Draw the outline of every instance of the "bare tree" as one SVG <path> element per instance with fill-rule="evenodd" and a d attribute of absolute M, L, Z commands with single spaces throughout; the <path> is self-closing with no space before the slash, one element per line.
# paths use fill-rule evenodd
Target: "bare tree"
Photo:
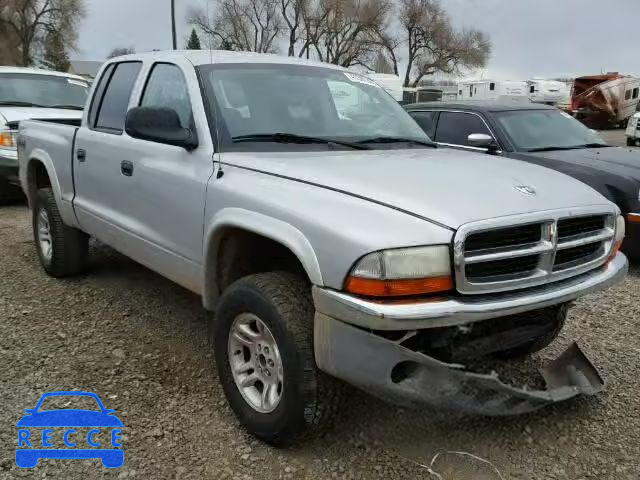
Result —
<path fill-rule="evenodd" d="M 431 75 L 437 72 L 452 74 L 458 73 L 462 68 L 476 68 L 484 66 L 488 60 L 491 48 L 490 40 L 483 32 L 473 29 L 456 30 L 452 25 L 448 15 L 441 5 L 439 0 L 400 0 L 400 8 L 398 20 L 402 29 L 403 41 L 407 49 L 407 63 L 404 82 L 405 86 L 416 86 L 424 76 Z"/>
<path fill-rule="evenodd" d="M 132 47 L 117 47 L 113 48 L 109 54 L 107 56 L 108 59 L 120 56 L 136 53 L 135 49 L 131 46 Z"/>
<path fill-rule="evenodd" d="M 19 40 L 14 29 L 4 22 L 0 21 L 0 65 L 16 65 L 20 63 Z M 13 16 L 13 11 L 16 6 L 12 3 L 5 4 L 0 1 L 0 16 L 5 18 Z"/>
<path fill-rule="evenodd" d="M 306 13 L 305 22 L 306 33 L 308 37 L 307 48 L 312 49 L 319 60 L 347 67 L 355 65 L 360 65 L 370 69 L 371 64 L 380 45 L 380 35 L 386 23 L 391 9 L 388 0 L 321 0 Z"/>
<path fill-rule="evenodd" d="M 279 6 L 284 26 L 287 30 L 288 50 L 288 56 L 295 56 L 295 50 L 296 46 L 302 39 L 305 32 L 305 24 L 304 20 L 308 13 L 311 4 L 311 0 L 280 0 Z M 303 49 L 307 42 L 303 42 Z"/>
<path fill-rule="evenodd" d="M 373 66 L 373 70 L 377 73 L 391 74 L 394 73 L 393 68 L 389 60 L 385 54 L 381 51 L 379 51 L 376 56 Z"/>
<path fill-rule="evenodd" d="M 265 53 L 273 53 L 277 51 L 276 39 L 282 32 L 282 20 L 279 10 L 279 0 L 218 0 L 216 7 L 217 15 L 212 19 L 207 18 L 204 12 L 200 11 L 193 12 L 190 17 L 190 22 L 206 35 L 233 50 L 250 51 Z"/>
<path fill-rule="evenodd" d="M 85 13 L 83 0 L 0 0 L 0 24 L 15 36 L 20 54 L 20 64 L 24 66 L 31 65 L 35 56 L 45 43 L 48 36 L 54 34 L 58 40 L 65 46 L 66 52 L 75 49 L 79 24 Z"/>

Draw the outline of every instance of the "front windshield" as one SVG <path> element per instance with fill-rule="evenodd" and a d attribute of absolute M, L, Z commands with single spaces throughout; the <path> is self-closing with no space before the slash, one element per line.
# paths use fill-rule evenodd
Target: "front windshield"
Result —
<path fill-rule="evenodd" d="M 521 110 L 513 111 L 495 112 L 498 124 L 505 130 L 518 151 L 528 151 L 540 149 L 552 149 L 575 148 L 597 144 L 606 145 L 605 141 L 597 134 L 569 115 L 559 110 Z"/>
<path fill-rule="evenodd" d="M 82 81 L 71 78 L 42 74 L 7 74 L 0 74 L 0 105 L 32 106 L 47 107 L 72 107 L 83 108 L 88 94 L 89 88 L 88 84 Z"/>
<path fill-rule="evenodd" d="M 384 89 L 365 77 L 356 74 L 320 67 L 263 64 L 257 65 L 229 64 L 200 67 L 206 83 L 216 100 L 218 113 L 222 118 L 231 138 L 246 136 L 280 133 L 346 141 L 361 141 L 373 138 L 387 137 L 429 142 L 428 137 L 404 110 Z"/>

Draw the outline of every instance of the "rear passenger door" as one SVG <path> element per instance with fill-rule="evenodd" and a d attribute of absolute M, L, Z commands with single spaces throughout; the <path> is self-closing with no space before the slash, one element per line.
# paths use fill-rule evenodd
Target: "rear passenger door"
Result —
<path fill-rule="evenodd" d="M 466 112 L 441 111 L 439 117 L 434 137 L 432 137 L 437 143 L 445 146 L 475 151 L 485 152 L 486 149 L 474 147 L 468 140 L 468 136 L 472 134 L 485 134 L 493 137 L 497 144 L 498 142 L 496 138 L 482 117 L 476 113 Z"/>
<path fill-rule="evenodd" d="M 123 62 L 111 64 L 107 67 L 98 81 L 84 126 L 78 131 L 73 159 L 75 191 L 74 206 L 79 223 L 83 230 L 97 237 L 106 243 L 116 247 L 122 242 L 123 228 L 128 222 L 126 217 L 129 210 L 126 193 L 130 186 L 123 178 L 121 172 L 121 149 L 123 144 L 125 119 L 131 100 L 133 91 L 143 66 L 142 62 Z"/>

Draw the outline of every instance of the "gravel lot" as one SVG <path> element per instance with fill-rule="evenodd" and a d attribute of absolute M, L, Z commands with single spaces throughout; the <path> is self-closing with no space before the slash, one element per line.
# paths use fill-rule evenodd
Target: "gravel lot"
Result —
<path fill-rule="evenodd" d="M 353 390 L 335 428 L 325 436 L 288 450 L 275 450 L 248 437 L 240 430 L 225 401 L 216 375 L 206 333 L 210 316 L 202 310 L 199 298 L 103 246 L 92 249 L 92 271 L 84 277 L 62 281 L 50 279 L 40 270 L 31 239 L 30 215 L 25 205 L 0 209 L 0 417 L 0 477 L 98 478 L 325 479 L 437 479 L 416 463 L 428 464 L 438 451 L 464 451 L 492 461 L 505 479 L 640 479 L 640 301 L 640 270 L 635 266 L 625 283 L 609 291 L 587 297 L 576 304 L 562 338 L 549 349 L 556 352 L 575 338 L 600 369 L 609 383 L 606 393 L 594 399 L 581 399 L 526 416 L 502 419 L 475 418 L 434 411 L 413 412 L 392 407 Z M 124 467 L 106 471 L 98 460 L 70 461 L 41 460 L 36 470 L 19 470 L 12 461 L 17 441 L 15 423 L 27 408 L 32 408 L 42 392 L 75 389 L 94 391 L 123 422 Z M 448 480 L 492 480 L 500 478 L 492 469 L 468 457 L 447 454 L 439 458 L 432 469 Z"/>

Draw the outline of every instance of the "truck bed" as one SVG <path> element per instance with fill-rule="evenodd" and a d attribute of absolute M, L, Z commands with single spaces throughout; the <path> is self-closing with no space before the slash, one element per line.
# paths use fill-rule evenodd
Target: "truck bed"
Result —
<path fill-rule="evenodd" d="M 19 151 L 20 179 L 23 189 L 27 189 L 27 174 L 26 167 L 30 159 L 35 158 L 41 161 L 50 173 L 50 177 L 52 181 L 54 192 L 62 201 L 70 206 L 74 196 L 73 173 L 73 165 L 72 156 L 77 132 L 80 126 L 80 120 L 70 119 L 49 119 L 45 120 L 20 120 L 18 137 Z M 56 172 L 52 176 L 51 172 Z"/>

